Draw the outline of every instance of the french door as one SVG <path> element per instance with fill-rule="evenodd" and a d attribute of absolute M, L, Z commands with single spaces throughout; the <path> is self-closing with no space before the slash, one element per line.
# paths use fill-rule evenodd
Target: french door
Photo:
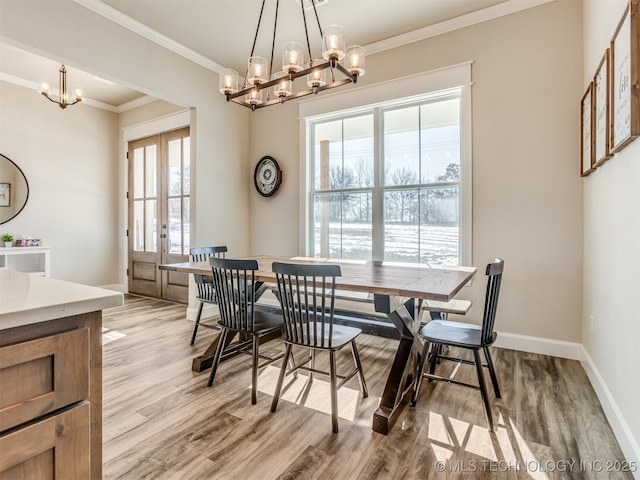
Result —
<path fill-rule="evenodd" d="M 190 227 L 190 141 L 189 127 L 130 142 L 128 149 L 128 213 L 128 276 L 130 293 L 186 303 L 188 298 L 188 275 L 183 273 L 160 271 L 158 266 L 163 263 L 188 262 Z"/>

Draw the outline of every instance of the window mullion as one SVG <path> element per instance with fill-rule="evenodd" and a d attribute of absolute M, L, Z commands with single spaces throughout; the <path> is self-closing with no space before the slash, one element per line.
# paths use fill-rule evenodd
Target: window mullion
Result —
<path fill-rule="evenodd" d="M 374 145 L 374 185 L 372 191 L 372 260 L 376 261 L 380 261 L 384 260 L 384 189 L 383 191 L 384 177 L 383 161 L 384 157 L 383 152 L 384 147 L 382 134 L 384 126 L 382 120 L 382 114 L 380 108 L 374 110 L 374 134 L 375 138 Z"/>

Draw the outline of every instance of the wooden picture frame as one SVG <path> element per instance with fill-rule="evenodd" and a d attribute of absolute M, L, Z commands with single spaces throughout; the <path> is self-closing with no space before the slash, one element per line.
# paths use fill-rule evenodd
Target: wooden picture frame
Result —
<path fill-rule="evenodd" d="M 593 82 L 593 113 L 594 117 L 593 132 L 594 166 L 597 167 L 601 165 L 612 156 L 610 145 L 611 120 L 610 109 L 610 49 L 607 49 L 596 70 Z"/>
<path fill-rule="evenodd" d="M 640 14 L 639 10 L 640 0 L 629 0 L 628 6 L 618 26 L 611 42 L 610 51 L 611 71 L 611 114 L 612 118 L 610 140 L 611 152 L 615 153 L 620 151 L 640 134 Z"/>
<path fill-rule="evenodd" d="M 581 103 L 581 159 L 580 172 L 583 177 L 588 175 L 595 169 L 594 164 L 595 152 L 594 148 L 593 135 L 594 118 L 593 111 L 593 82 L 591 82 L 582 98 Z"/>

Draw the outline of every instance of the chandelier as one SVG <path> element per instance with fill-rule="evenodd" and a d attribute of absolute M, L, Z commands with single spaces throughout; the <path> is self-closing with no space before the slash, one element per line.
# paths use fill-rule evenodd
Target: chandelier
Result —
<path fill-rule="evenodd" d="M 263 0 L 257 27 L 248 63 L 248 67 L 240 89 L 238 72 L 231 69 L 224 69 L 220 74 L 219 89 L 226 99 L 254 110 L 309 95 L 350 83 L 356 83 L 359 77 L 365 74 L 365 52 L 362 46 L 351 46 L 345 49 L 344 28 L 338 25 L 330 25 L 323 29 L 320 23 L 314 0 L 310 0 L 322 42 L 322 59 L 314 59 L 312 55 L 303 0 L 299 0 L 306 39 L 306 52 L 301 44 L 294 42 L 286 42 L 282 48 L 282 69 L 274 73 L 274 48 L 276 36 L 279 0 L 276 1 L 275 16 L 269 63 L 265 58 L 254 55 L 256 42 L 260 28 L 266 0 Z M 294 82 L 298 79 L 306 79 L 306 84 L 298 82 L 304 86 L 300 89 L 294 89 Z"/>
<path fill-rule="evenodd" d="M 60 73 L 59 80 L 59 96 L 57 100 L 50 95 L 50 87 L 46 82 L 41 86 L 40 93 L 52 102 L 57 103 L 63 110 L 68 106 L 73 105 L 82 101 L 82 93 L 78 90 L 75 91 L 75 98 L 71 102 L 67 92 L 66 69 L 64 65 L 61 65 L 59 72 Z"/>

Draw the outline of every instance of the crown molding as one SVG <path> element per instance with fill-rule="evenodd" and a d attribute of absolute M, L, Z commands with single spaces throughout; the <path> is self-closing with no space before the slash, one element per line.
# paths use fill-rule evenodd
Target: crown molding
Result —
<path fill-rule="evenodd" d="M 367 55 L 376 53 L 395 48 L 474 25 L 551 2 L 556 0 L 506 0 L 505 2 L 474 12 L 384 40 L 365 45 Z M 220 73 L 224 67 L 177 42 L 167 37 L 111 7 L 99 0 L 72 0 L 78 4 L 157 44 L 166 48 L 216 73 Z"/>
<path fill-rule="evenodd" d="M 186 58 L 203 67 L 218 73 L 222 71 L 224 67 L 202 55 L 171 39 L 113 8 L 99 0 L 73 0 L 74 2 L 135 33 L 173 52 Z"/>
<path fill-rule="evenodd" d="M 468 27 L 545 4 L 556 0 L 508 0 L 502 3 L 474 12 L 457 17 L 432 25 L 367 45 L 365 47 L 367 55 L 373 54 L 388 50 L 430 38 L 464 28 Z"/>

